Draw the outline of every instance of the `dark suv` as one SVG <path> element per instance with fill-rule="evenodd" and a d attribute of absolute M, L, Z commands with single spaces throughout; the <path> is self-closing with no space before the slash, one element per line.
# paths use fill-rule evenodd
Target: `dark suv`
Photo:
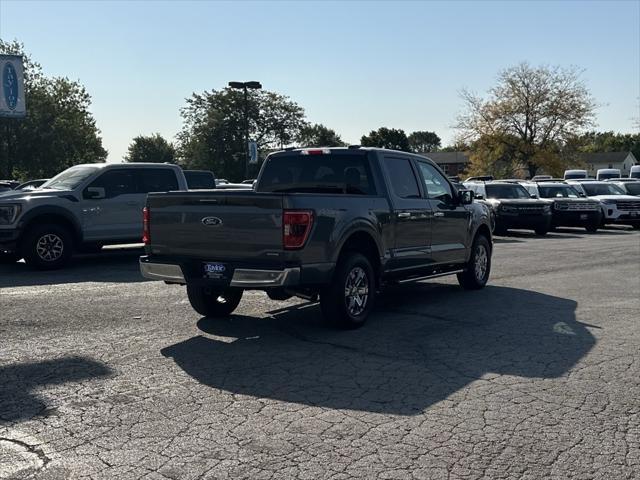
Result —
<path fill-rule="evenodd" d="M 509 229 L 521 229 L 532 230 L 539 235 L 544 235 L 550 230 L 552 217 L 551 208 L 551 202 L 536 198 L 517 182 L 488 181 L 486 182 L 464 182 L 465 186 L 475 192 L 476 197 L 484 198 L 492 208 L 495 214 L 495 225 L 494 234 L 499 235 L 505 235 Z"/>

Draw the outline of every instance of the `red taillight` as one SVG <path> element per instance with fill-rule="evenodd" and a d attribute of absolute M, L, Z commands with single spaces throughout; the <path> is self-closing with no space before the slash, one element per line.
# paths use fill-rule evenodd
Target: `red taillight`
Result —
<path fill-rule="evenodd" d="M 298 249 L 303 247 L 307 239 L 313 223 L 313 211 L 285 210 L 283 216 L 283 245 L 285 249 Z"/>
<path fill-rule="evenodd" d="M 150 244 L 150 211 L 148 207 L 143 207 L 143 233 L 142 240 L 145 245 Z"/>

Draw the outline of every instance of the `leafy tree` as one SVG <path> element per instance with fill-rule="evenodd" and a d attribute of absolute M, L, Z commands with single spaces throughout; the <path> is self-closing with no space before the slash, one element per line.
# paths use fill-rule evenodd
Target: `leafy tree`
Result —
<path fill-rule="evenodd" d="M 333 147 L 346 146 L 339 135 L 333 130 L 321 124 L 310 124 L 301 129 L 298 139 L 298 143 L 304 147 Z"/>
<path fill-rule="evenodd" d="M 466 141 L 477 141 L 483 137 L 506 143 L 504 147 L 514 161 L 525 165 L 531 177 L 540 167 L 549 170 L 562 159 L 557 155 L 558 147 L 593 124 L 596 106 L 591 95 L 580 78 L 581 72 L 575 68 L 545 67 L 533 67 L 525 62 L 500 72 L 496 86 L 489 90 L 486 100 L 465 90 L 461 95 L 466 105 L 466 111 L 459 116 L 457 125 Z"/>
<path fill-rule="evenodd" d="M 236 181 L 244 179 L 247 154 L 247 147 L 245 143 L 244 98 L 243 92 L 228 88 L 221 90 L 193 94 L 181 112 L 183 119 L 183 128 L 177 137 L 180 163 L 190 168 L 203 168 L 213 170 L 218 177 L 224 177 Z M 257 142 L 262 157 L 266 152 L 291 144 L 300 134 L 302 128 L 306 126 L 303 109 L 287 97 L 273 92 L 262 90 L 250 90 L 248 94 L 248 117 L 249 137 Z M 250 177 L 255 175 L 258 169 L 257 165 L 250 165 Z"/>
<path fill-rule="evenodd" d="M 174 146 L 158 133 L 147 136 L 139 136 L 135 137 L 129 147 L 124 160 L 128 162 L 147 162 L 170 163 L 174 163 L 176 154 Z"/>
<path fill-rule="evenodd" d="M 435 132 L 427 131 L 417 131 L 412 133 L 408 136 L 408 140 L 410 148 L 413 152 L 419 153 L 423 153 L 437 151 L 441 145 L 441 139 Z"/>
<path fill-rule="evenodd" d="M 580 150 L 584 152 L 602 152 L 625 151 L 631 151 L 640 163 L 640 133 L 628 134 L 614 133 L 613 131 L 601 132 L 590 131 L 577 138 L 577 141 L 580 145 Z"/>
<path fill-rule="evenodd" d="M 91 97 L 80 83 L 61 77 L 47 77 L 43 74 L 41 66 L 24 53 L 24 46 L 18 42 L 7 42 L 0 40 L 0 53 L 22 55 L 25 68 L 25 98 L 27 109 L 27 116 L 21 119 L 11 118 L 0 118 L 0 177 L 25 179 L 29 178 L 50 177 L 75 164 L 101 162 L 106 161 L 107 151 L 103 148 L 100 132 L 90 111 Z"/>
<path fill-rule="evenodd" d="M 361 136 L 361 145 L 365 146 L 392 149 L 403 151 L 411 151 L 408 139 L 404 131 L 400 129 L 389 129 L 385 127 L 382 127 L 377 130 L 371 131 L 367 137 L 367 135 Z"/>

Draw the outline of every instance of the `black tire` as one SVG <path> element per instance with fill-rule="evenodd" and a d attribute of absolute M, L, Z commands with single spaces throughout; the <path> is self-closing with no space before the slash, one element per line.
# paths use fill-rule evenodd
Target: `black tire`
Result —
<path fill-rule="evenodd" d="M 28 229 L 21 241 L 21 253 L 27 264 L 36 268 L 43 270 L 52 270 L 61 268 L 67 264 L 71 258 L 73 253 L 73 237 L 70 231 L 63 226 L 55 224 L 45 224 L 34 226 Z"/>
<path fill-rule="evenodd" d="M 545 227 L 547 226 L 543 227 L 539 227 L 534 229 L 536 235 L 542 236 L 546 235 L 549 231 L 549 227 Z"/>
<path fill-rule="evenodd" d="M 633 225 L 633 229 L 638 230 L 640 229 L 640 224 L 633 224 L 632 227 Z"/>
<path fill-rule="evenodd" d="M 482 289 L 486 284 L 490 275 L 491 265 L 491 247 L 488 239 L 483 235 L 478 235 L 474 241 L 472 248 L 471 255 L 464 272 L 457 274 L 457 276 L 460 286 L 467 290 L 475 290 Z M 484 267 L 480 266 L 484 263 Z"/>
<path fill-rule="evenodd" d="M 597 232 L 599 227 L 599 223 L 592 223 L 585 226 L 586 231 L 590 233 L 595 233 Z"/>
<path fill-rule="evenodd" d="M 242 298 L 243 290 L 237 288 L 215 289 L 197 286 L 191 286 L 187 285 L 187 294 L 190 302 L 194 310 L 205 317 L 213 317 L 217 318 L 229 316 L 238 306 Z"/>
<path fill-rule="evenodd" d="M 495 235 L 502 236 L 506 236 L 508 232 L 508 229 L 503 227 L 497 227 L 497 225 L 494 229 L 493 234 Z"/>
<path fill-rule="evenodd" d="M 374 270 L 369 259 L 361 254 L 353 252 L 346 252 L 341 257 L 336 267 L 331 284 L 321 291 L 320 298 L 320 304 L 323 315 L 327 322 L 344 329 L 354 329 L 363 326 L 374 307 L 376 295 L 376 280 Z M 347 295 L 347 289 L 351 294 Z"/>

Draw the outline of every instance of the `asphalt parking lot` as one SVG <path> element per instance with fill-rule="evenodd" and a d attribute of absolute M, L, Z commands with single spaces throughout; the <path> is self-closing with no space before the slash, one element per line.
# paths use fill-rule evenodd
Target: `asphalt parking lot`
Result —
<path fill-rule="evenodd" d="M 318 307 L 301 301 L 272 302 L 262 293 L 249 292 L 231 320 L 203 319 L 190 308 L 183 287 L 142 280 L 137 271 L 137 250 L 118 250 L 78 259 L 68 270 L 36 273 L 22 264 L 0 266 L 0 478 L 115 478 L 184 479 L 199 478 L 404 479 L 539 478 L 640 479 L 640 233 L 621 228 L 590 235 L 568 228 L 540 238 L 524 233 L 496 239 L 492 277 L 486 290 L 467 293 L 449 277 L 393 289 L 384 294 L 370 322 L 361 330 L 344 332 L 324 328 Z"/>

